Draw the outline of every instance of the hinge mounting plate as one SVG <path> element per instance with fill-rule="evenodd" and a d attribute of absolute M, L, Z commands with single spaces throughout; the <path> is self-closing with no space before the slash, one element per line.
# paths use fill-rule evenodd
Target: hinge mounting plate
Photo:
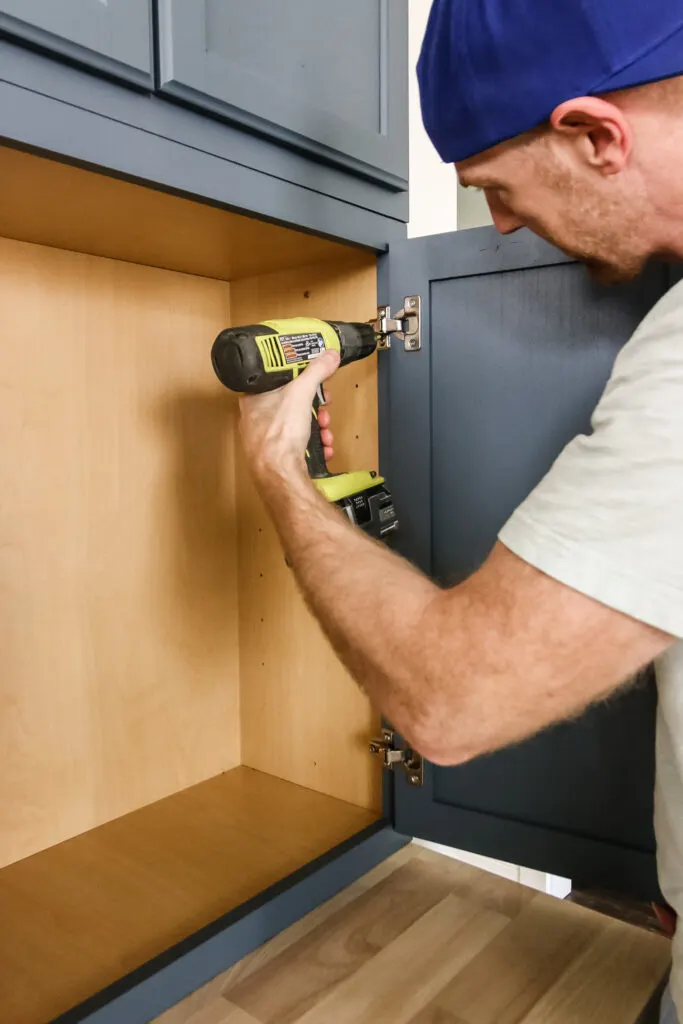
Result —
<path fill-rule="evenodd" d="M 423 758 L 410 748 L 394 749 L 394 732 L 389 729 L 383 729 L 380 737 L 372 740 L 369 747 L 371 753 L 381 759 L 383 767 L 387 770 L 393 770 L 396 765 L 400 765 L 406 773 L 408 783 L 413 786 L 422 786 L 424 782 L 424 765 Z"/>
<path fill-rule="evenodd" d="M 420 296 L 406 296 L 403 307 L 393 318 L 390 306 L 378 306 L 377 319 L 373 324 L 377 336 L 379 349 L 390 349 L 392 336 L 396 336 L 399 340 L 403 340 L 405 351 L 410 352 L 418 351 L 422 348 L 421 330 L 422 314 Z"/>

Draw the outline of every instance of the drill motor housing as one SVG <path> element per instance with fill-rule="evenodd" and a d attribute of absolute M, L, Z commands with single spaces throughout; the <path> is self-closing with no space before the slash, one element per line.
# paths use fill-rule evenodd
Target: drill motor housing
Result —
<path fill-rule="evenodd" d="M 288 383 L 304 370 L 310 361 L 326 351 L 337 351 L 340 356 L 340 367 L 372 355 L 376 348 L 376 339 L 373 327 L 369 324 L 326 321 L 300 317 L 281 320 L 272 320 L 225 330 L 217 337 L 212 350 L 212 362 L 219 379 L 232 390 L 249 394 L 257 394 L 276 389 Z"/>

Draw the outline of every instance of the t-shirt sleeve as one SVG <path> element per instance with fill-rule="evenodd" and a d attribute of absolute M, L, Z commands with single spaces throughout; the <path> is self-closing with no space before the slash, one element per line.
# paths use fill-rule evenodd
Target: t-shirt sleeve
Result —
<path fill-rule="evenodd" d="M 504 526 L 498 537 L 509 550 L 547 574 L 603 603 L 679 638 L 683 636 L 683 283 L 672 289 L 653 309 L 618 356 L 611 378 L 592 418 L 592 434 L 577 436 L 563 451 L 546 476 Z"/>

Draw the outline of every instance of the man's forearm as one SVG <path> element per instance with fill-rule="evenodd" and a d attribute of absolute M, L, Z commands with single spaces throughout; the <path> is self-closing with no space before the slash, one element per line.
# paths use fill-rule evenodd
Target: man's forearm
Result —
<path fill-rule="evenodd" d="M 371 540 L 334 507 L 329 505 L 301 474 L 284 486 L 270 488 L 264 494 L 289 561 L 303 593 L 335 649 L 360 686 L 391 721 L 418 748 L 429 730 L 429 721 L 439 705 L 435 691 L 439 681 L 429 679 L 425 626 L 441 591 L 424 576 L 382 544 Z"/>
<path fill-rule="evenodd" d="M 340 656 L 362 688 L 417 750 L 438 764 L 453 764 L 519 741 L 550 724 L 576 714 L 592 701 L 607 695 L 642 666 L 666 650 L 673 638 L 597 601 L 540 571 L 498 542 L 481 567 L 459 586 L 442 590 L 382 545 L 372 541 L 320 496 L 308 480 L 303 456 L 310 433 L 310 408 L 319 385 L 335 370 L 335 356 L 323 355 L 286 388 L 241 400 L 241 431 L 247 457 L 305 597 Z M 324 409 L 319 419 L 326 456 L 332 455 L 332 436 Z"/>
<path fill-rule="evenodd" d="M 512 743 L 583 709 L 590 701 L 610 692 L 636 666 L 643 665 L 667 643 L 646 633 L 633 642 L 630 620 L 581 596 L 534 569 L 498 545 L 482 569 L 454 589 L 442 590 L 381 544 L 372 541 L 319 496 L 299 468 L 264 494 L 291 564 L 306 599 L 344 663 L 375 704 L 416 749 L 436 764 L 456 764 Z M 566 655 L 562 635 L 551 644 L 544 639 L 558 624 L 572 638 Z M 610 654 L 600 641 L 609 625 L 618 638 Z"/>

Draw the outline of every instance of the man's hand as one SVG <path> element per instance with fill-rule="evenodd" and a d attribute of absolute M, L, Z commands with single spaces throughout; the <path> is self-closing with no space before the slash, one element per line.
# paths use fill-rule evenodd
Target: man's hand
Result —
<path fill-rule="evenodd" d="M 262 395 L 242 397 L 240 401 L 242 442 L 253 472 L 262 490 L 267 484 L 287 482 L 305 475 L 305 452 L 310 435 L 312 405 L 319 386 L 334 373 L 339 365 L 338 353 L 327 352 L 312 361 L 304 373 L 286 387 Z M 326 458 L 331 457 L 333 439 L 329 427 L 329 414 L 321 409 L 319 420 Z"/>

